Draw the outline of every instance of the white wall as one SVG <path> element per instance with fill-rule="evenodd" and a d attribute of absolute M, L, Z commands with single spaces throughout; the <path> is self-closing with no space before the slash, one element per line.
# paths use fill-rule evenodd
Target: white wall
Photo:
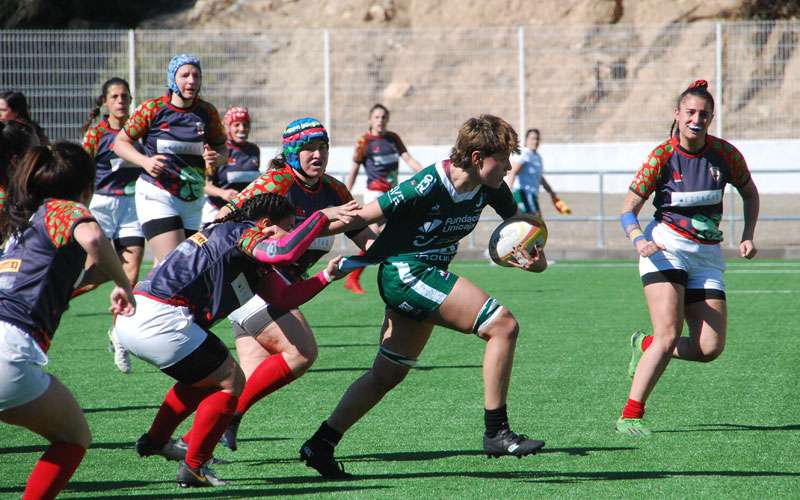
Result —
<path fill-rule="evenodd" d="M 539 149 L 544 161 L 545 175 L 556 191 L 577 192 L 598 192 L 598 177 L 594 175 L 556 175 L 560 171 L 575 171 L 622 170 L 626 173 L 605 175 L 604 188 L 606 192 L 625 192 L 636 170 L 656 144 L 649 143 L 545 143 Z M 747 161 L 760 192 L 767 193 L 800 193 L 800 140 L 742 140 L 735 143 Z M 329 162 L 328 173 L 344 181 L 350 169 L 353 147 L 332 147 Z M 428 165 L 448 156 L 451 146 L 418 146 L 411 145 L 408 150 L 421 164 Z M 272 147 L 262 147 L 262 166 L 266 166 L 278 149 Z M 366 176 L 361 172 L 354 187 L 354 193 L 359 194 L 364 188 Z M 799 170 L 797 173 L 776 174 L 758 173 L 758 169 L 785 170 Z M 401 161 L 401 180 L 408 177 L 412 170 Z"/>

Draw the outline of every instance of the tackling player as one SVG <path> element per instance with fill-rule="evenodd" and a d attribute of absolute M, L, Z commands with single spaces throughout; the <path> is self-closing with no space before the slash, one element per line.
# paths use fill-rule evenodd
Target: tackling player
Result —
<path fill-rule="evenodd" d="M 707 133 L 714 111 L 714 100 L 704 80 L 697 80 L 677 98 L 670 139 L 655 147 L 635 176 L 625 199 L 621 219 L 622 227 L 639 255 L 639 270 L 653 328 L 653 336 L 635 332 L 631 338 L 632 357 L 627 371 L 633 379 L 628 399 L 616 424 L 617 432 L 638 437 L 650 436 L 652 432 L 644 422 L 645 402 L 672 358 L 709 363 L 723 353 L 727 332 L 727 309 L 723 274 L 725 266 L 720 243 L 724 237 L 719 229 L 725 188 L 729 183 L 736 187 L 743 200 L 744 224 L 738 251 L 743 258 L 752 259 L 757 254 L 753 238 L 759 210 L 759 195 L 743 157 L 730 143 Z M 643 232 L 636 216 L 652 193 L 656 210 L 654 219 Z M 689 337 L 681 337 L 684 322 L 688 325 Z"/>
<path fill-rule="evenodd" d="M 485 418 L 484 451 L 490 456 L 512 455 L 519 457 L 537 452 L 545 443 L 513 432 L 508 423 L 506 402 L 519 326 L 510 311 L 471 282 L 448 271 L 449 264 L 457 252 L 458 242 L 473 231 L 485 206 L 490 205 L 504 218 L 513 217 L 518 211 L 510 190 L 502 180 L 509 169 L 509 154 L 518 151 L 518 135 L 507 122 L 495 116 L 483 115 L 468 120 L 461 128 L 449 158 L 422 170 L 359 211 L 355 222 L 345 228 L 386 221 L 386 226 L 364 256 L 350 258 L 359 263 L 380 263 L 378 274 L 379 289 L 386 306 L 379 350 L 371 368 L 350 386 L 331 415 L 300 449 L 300 458 L 324 477 L 344 479 L 350 477 L 333 457 L 334 449 L 345 432 L 357 422 L 391 390 L 401 382 L 415 364 L 436 325 L 479 337 L 486 342 L 483 366 Z M 534 257 L 523 252 L 529 263 L 523 268 L 536 272 L 544 271 L 547 265 L 544 252 L 538 248 Z M 350 259 L 343 266 L 350 268 Z"/>
<path fill-rule="evenodd" d="M 159 455 L 174 459 L 174 447 L 170 437 L 179 424 L 196 410 L 196 415 L 188 437 L 188 447 L 178 469 L 177 482 L 184 487 L 224 485 L 206 465 L 212 456 L 213 449 L 232 417 L 244 384 L 244 376 L 224 345 L 210 330 L 211 326 L 257 294 L 284 310 L 291 309 L 309 300 L 333 280 L 344 275 L 338 269 L 339 257 L 331 260 L 326 269 L 311 278 L 288 285 L 271 265 L 288 264 L 298 259 L 331 220 L 349 220 L 349 215 L 356 206 L 355 202 L 315 212 L 290 233 L 285 233 L 294 223 L 295 207 L 284 198 L 273 194 L 264 194 L 252 198 L 238 209 L 185 241 L 135 287 L 140 307 L 133 316 L 119 319 L 116 326 L 118 337 L 126 348 L 177 381 L 165 398 L 149 430 L 135 444 L 140 456 Z"/>
<path fill-rule="evenodd" d="M 237 448 L 236 437 L 241 419 L 250 407 L 262 398 L 301 377 L 315 361 L 318 353 L 314 333 L 302 313 L 298 309 L 282 310 L 256 296 L 230 315 L 237 352 L 247 381 L 229 429 L 224 433 L 223 444 L 233 450 Z M 269 169 L 220 211 L 221 217 L 258 193 L 274 193 L 285 197 L 295 206 L 298 221 L 302 221 L 317 210 L 351 201 L 352 196 L 343 184 L 325 173 L 328 161 L 329 143 L 327 132 L 318 120 L 307 116 L 289 123 L 284 131 L 282 154 L 272 160 Z M 316 262 L 333 248 L 334 236 L 322 236 L 317 239 L 296 263 L 279 269 L 288 281 L 296 281 Z M 366 228 L 350 231 L 346 234 L 362 249 L 375 235 Z M 340 227 L 341 221 L 332 223 L 331 228 Z"/>

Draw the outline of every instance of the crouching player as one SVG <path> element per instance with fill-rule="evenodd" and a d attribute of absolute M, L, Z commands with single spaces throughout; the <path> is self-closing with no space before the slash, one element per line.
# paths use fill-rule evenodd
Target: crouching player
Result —
<path fill-rule="evenodd" d="M 355 202 L 318 211 L 290 233 L 285 233 L 294 223 L 295 207 L 284 198 L 270 193 L 255 197 L 208 228 L 184 241 L 145 279 L 135 286 L 140 308 L 134 316 L 119 319 L 116 326 L 119 339 L 126 348 L 139 357 L 152 364 L 177 381 L 165 398 L 149 430 L 137 441 L 136 448 L 140 456 L 159 455 L 175 459 L 171 435 L 180 423 L 196 410 L 184 459 L 179 464 L 177 480 L 182 487 L 224 485 L 205 464 L 210 460 L 214 448 L 233 415 L 245 381 L 243 373 L 222 342 L 208 330 L 215 322 L 227 316 L 257 293 L 280 310 L 290 310 L 309 300 L 333 280 L 343 275 L 338 269 L 339 257 L 331 260 L 326 269 L 309 279 L 288 285 L 270 265 L 289 264 L 297 259 L 332 220 L 347 222 L 357 206 Z"/>
<path fill-rule="evenodd" d="M 50 445 L 35 466 L 27 482 L 23 499 L 54 499 L 66 484 L 82 460 L 91 439 L 90 430 L 80 407 L 71 392 L 54 377 L 43 370 L 49 359 L 46 354 L 74 288 L 82 273 L 87 256 L 118 285 L 111 292 L 111 311 L 120 314 L 132 314 L 134 303 L 130 284 L 111 245 L 85 205 L 92 196 L 95 164 L 79 145 L 59 142 L 50 148 L 38 146 L 31 149 L 17 166 L 9 186 L 7 202 L 0 225 L 0 234 L 9 243 L 0 262 L 0 421 L 24 427 L 50 440 Z"/>
<path fill-rule="evenodd" d="M 483 366 L 485 418 L 484 451 L 490 456 L 510 455 L 519 457 L 537 452 L 545 443 L 513 432 L 508 423 L 506 401 L 519 326 L 512 313 L 472 282 L 447 271 L 449 264 L 456 253 L 459 241 L 473 231 L 485 206 L 490 205 L 505 219 L 517 214 L 517 207 L 503 177 L 510 168 L 509 155 L 518 151 L 518 135 L 507 122 L 495 116 L 484 115 L 468 120 L 461 128 L 449 159 L 426 168 L 361 209 L 346 230 L 372 223 L 386 222 L 386 226 L 363 257 L 354 257 L 342 263 L 345 269 L 351 268 L 350 262 L 379 263 L 378 286 L 386 306 L 379 350 L 371 368 L 350 386 L 331 415 L 300 449 L 300 458 L 325 477 L 342 479 L 350 477 L 333 457 L 334 448 L 347 430 L 357 422 L 391 390 L 402 381 L 416 362 L 436 325 L 479 337 L 486 342 Z M 527 255 L 526 270 L 541 272 L 547 265 L 544 253 L 539 248 L 534 256 Z"/>

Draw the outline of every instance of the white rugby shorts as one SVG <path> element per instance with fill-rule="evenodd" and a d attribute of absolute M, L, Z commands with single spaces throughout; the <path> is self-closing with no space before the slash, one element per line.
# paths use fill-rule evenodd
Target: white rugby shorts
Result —
<path fill-rule="evenodd" d="M 94 194 L 89 206 L 90 210 L 107 237 L 111 240 L 130 237 L 145 238 L 137 214 L 134 196 L 112 196 L 100 194 Z"/>
<path fill-rule="evenodd" d="M 654 220 L 645 228 L 645 235 L 647 239 L 663 245 L 666 249 L 647 257 L 639 257 L 639 271 L 641 276 L 660 271 L 677 270 L 684 270 L 688 276 L 687 289 L 709 289 L 725 291 L 723 276 L 725 265 L 723 253 L 720 244 L 702 244 L 689 239 L 676 232 L 667 225 Z"/>
<path fill-rule="evenodd" d="M 136 209 L 139 220 L 142 225 L 150 221 L 178 216 L 182 219 L 184 229 L 191 230 L 199 230 L 201 225 L 203 201 L 202 197 L 190 202 L 182 200 L 172 195 L 167 191 L 162 189 L 157 186 L 139 178 L 136 183 L 135 197 Z"/>
<path fill-rule="evenodd" d="M 0 320 L 0 411 L 20 406 L 30 402 L 43 395 L 50 385 L 50 376 L 41 368 L 49 362 L 47 356 L 34 339 L 22 329 L 12 324 Z"/>
<path fill-rule="evenodd" d="M 202 223 L 207 224 L 213 222 L 217 217 L 220 210 L 215 206 L 209 202 L 206 197 L 202 209 Z"/>
<path fill-rule="evenodd" d="M 118 338 L 125 348 L 140 358 L 161 369 L 168 368 L 192 353 L 201 345 L 208 335 L 206 331 L 195 323 L 189 309 L 185 307 L 169 305 L 141 295 L 136 295 L 137 308 L 133 316 L 118 316 L 114 327 Z"/>

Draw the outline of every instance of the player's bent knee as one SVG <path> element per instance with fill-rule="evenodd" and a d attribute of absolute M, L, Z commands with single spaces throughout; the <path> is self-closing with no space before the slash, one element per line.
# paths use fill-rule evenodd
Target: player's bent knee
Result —
<path fill-rule="evenodd" d="M 475 333 L 482 338 L 486 339 L 493 338 L 501 338 L 510 341 L 516 341 L 519 333 L 519 324 L 511 312 L 503 306 L 499 306 L 494 314 L 482 323 L 480 327 L 476 329 Z"/>
<path fill-rule="evenodd" d="M 699 361 L 705 363 L 713 361 L 719 357 L 720 357 L 724 350 L 724 344 L 721 344 L 711 349 L 705 349 L 701 350 L 701 357 Z"/>
<path fill-rule="evenodd" d="M 282 353 L 287 364 L 291 369 L 295 376 L 299 376 L 303 374 L 311 367 L 318 357 L 318 350 L 316 345 L 300 348 L 293 346 Z"/>

